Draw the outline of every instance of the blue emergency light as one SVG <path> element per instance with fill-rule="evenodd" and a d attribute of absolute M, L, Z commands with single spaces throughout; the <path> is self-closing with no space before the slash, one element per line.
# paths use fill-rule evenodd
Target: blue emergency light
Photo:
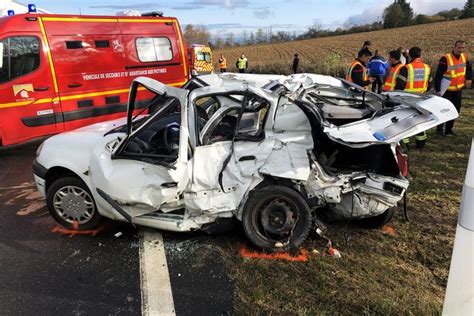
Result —
<path fill-rule="evenodd" d="M 28 12 L 31 13 L 35 13 L 37 12 L 36 7 L 36 5 L 34 4 L 28 4 Z"/>
<path fill-rule="evenodd" d="M 8 16 L 12 16 L 16 14 L 15 13 L 14 10 L 8 10 L 7 12 Z"/>

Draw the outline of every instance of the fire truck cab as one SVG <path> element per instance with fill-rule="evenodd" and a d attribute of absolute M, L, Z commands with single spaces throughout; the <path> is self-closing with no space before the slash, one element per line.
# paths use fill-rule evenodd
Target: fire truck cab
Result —
<path fill-rule="evenodd" d="M 194 44 L 187 48 L 188 54 L 188 59 L 190 66 L 190 74 L 195 75 L 208 74 L 213 73 L 212 52 L 211 48 L 204 45 Z"/>
<path fill-rule="evenodd" d="M 85 16 L 42 14 L 20 14 L 0 18 L 0 146 L 20 143 L 36 137 L 63 132 L 87 125 L 124 116 L 126 111 L 129 88 L 133 79 L 139 76 L 148 76 L 172 86 L 182 86 L 189 78 L 187 60 L 180 27 L 177 19 L 154 14 L 147 16 Z M 151 98 L 151 94 L 139 90 L 138 100 L 143 104 Z"/>

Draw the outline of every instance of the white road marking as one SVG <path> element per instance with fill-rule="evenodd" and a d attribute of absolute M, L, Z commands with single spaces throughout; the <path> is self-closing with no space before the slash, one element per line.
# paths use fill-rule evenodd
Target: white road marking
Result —
<path fill-rule="evenodd" d="M 142 315 L 175 315 L 174 303 L 172 293 L 166 257 L 162 235 L 160 233 L 149 230 L 143 230 L 142 244 L 140 248 L 140 271 L 141 285 L 142 307 Z"/>

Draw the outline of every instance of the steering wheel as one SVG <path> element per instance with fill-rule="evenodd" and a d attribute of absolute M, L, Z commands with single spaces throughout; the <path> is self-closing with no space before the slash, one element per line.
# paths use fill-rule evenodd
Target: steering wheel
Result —
<path fill-rule="evenodd" d="M 179 149 L 179 144 L 180 128 L 179 124 L 175 123 L 172 123 L 165 128 L 163 135 L 163 140 L 164 146 L 167 152 L 171 155 L 176 155 Z"/>
<path fill-rule="evenodd" d="M 137 137 L 134 137 L 127 146 L 126 151 L 130 153 L 146 153 L 150 151 L 150 146 L 148 143 Z"/>

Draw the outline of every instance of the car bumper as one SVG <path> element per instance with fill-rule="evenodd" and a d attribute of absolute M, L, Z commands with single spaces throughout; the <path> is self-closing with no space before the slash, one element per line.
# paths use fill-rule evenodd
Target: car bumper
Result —
<path fill-rule="evenodd" d="M 35 183 L 39 192 L 45 197 L 46 196 L 45 187 L 45 180 L 48 169 L 43 166 L 35 160 L 32 165 Z"/>

